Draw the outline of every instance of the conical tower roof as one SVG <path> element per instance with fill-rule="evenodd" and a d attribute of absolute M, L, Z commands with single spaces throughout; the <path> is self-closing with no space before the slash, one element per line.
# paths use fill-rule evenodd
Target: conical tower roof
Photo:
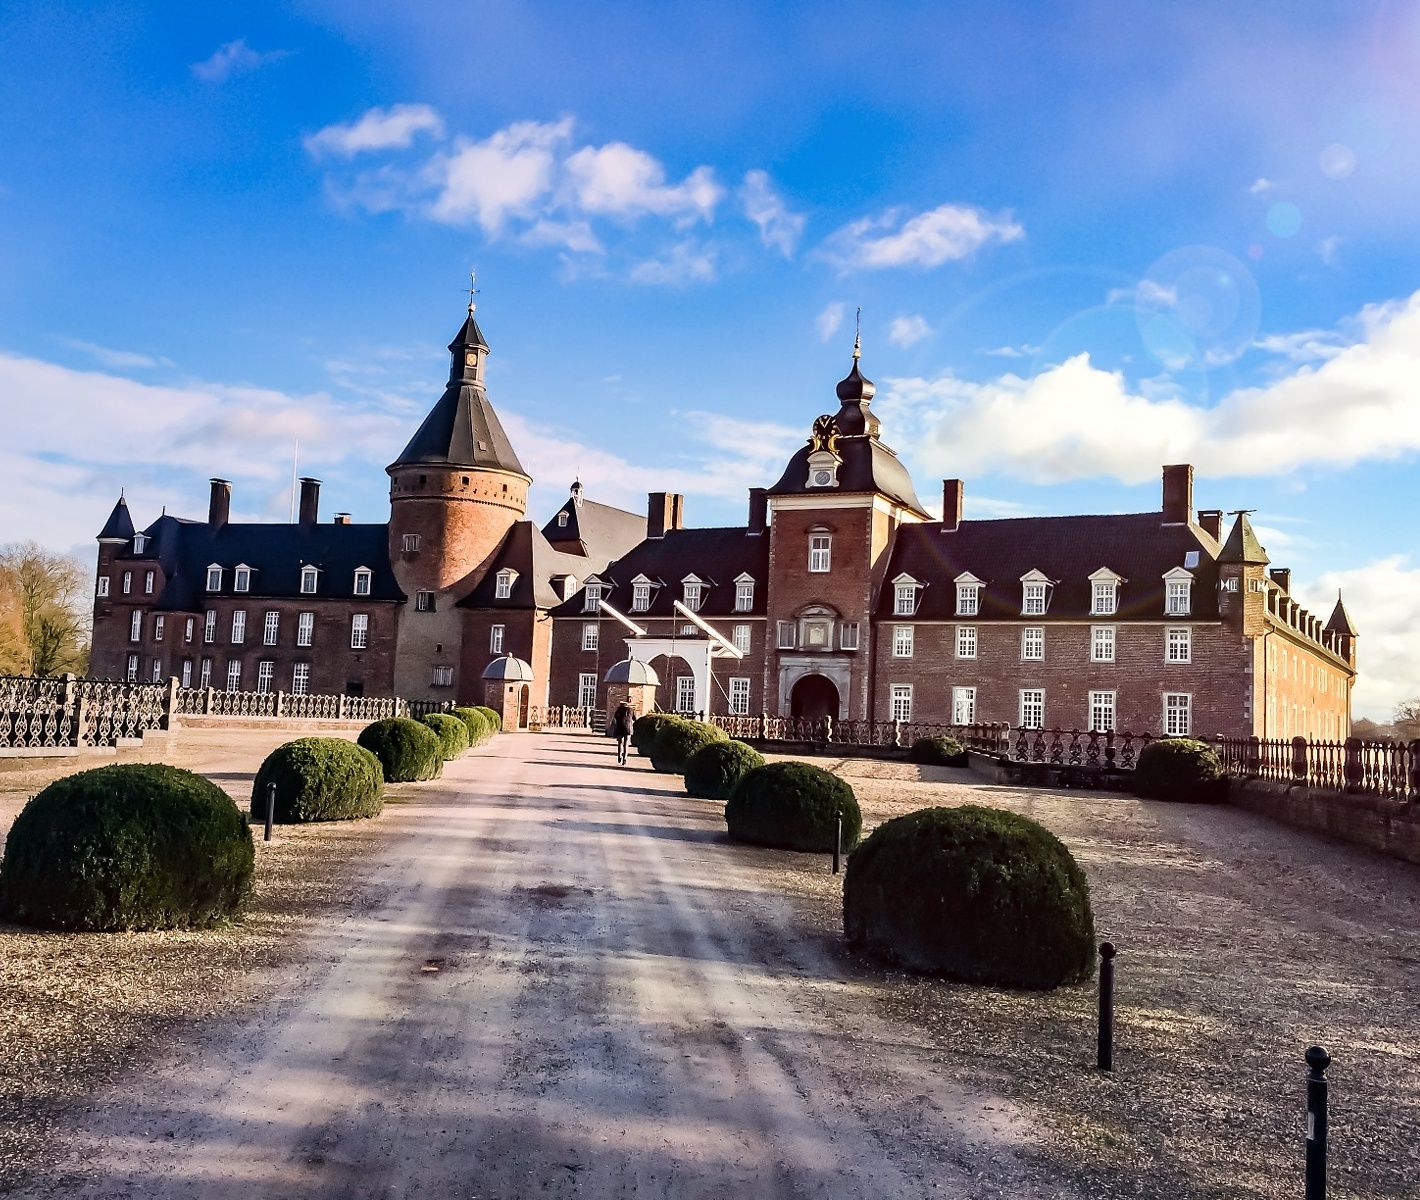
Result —
<path fill-rule="evenodd" d="M 135 530 L 124 496 L 121 494 L 103 528 L 97 536 L 97 541 L 128 541 L 133 537 Z"/>
<path fill-rule="evenodd" d="M 1218 557 L 1217 562 L 1253 565 L 1266 565 L 1271 561 L 1252 528 L 1246 511 L 1240 511 Z"/>
<path fill-rule="evenodd" d="M 1337 600 L 1325 628 L 1328 631 L 1353 638 L 1358 636 L 1358 633 L 1338 591 Z"/>

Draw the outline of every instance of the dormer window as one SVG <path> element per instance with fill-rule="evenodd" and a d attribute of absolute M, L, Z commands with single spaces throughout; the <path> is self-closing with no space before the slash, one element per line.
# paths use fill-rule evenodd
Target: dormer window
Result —
<path fill-rule="evenodd" d="M 1033 570 L 1022 577 L 1022 615 L 1043 615 L 1047 612 L 1049 590 L 1052 582 L 1038 570 Z"/>
<path fill-rule="evenodd" d="M 588 583 L 585 588 L 584 599 L 584 612 L 592 613 L 599 610 L 602 597 L 602 586 L 598 583 Z"/>
<path fill-rule="evenodd" d="M 370 596 L 372 587 L 372 570 L 361 566 L 354 572 L 353 594 L 357 596 Z"/>
<path fill-rule="evenodd" d="M 828 573 L 831 568 L 831 534 L 826 531 L 811 531 L 809 539 L 809 550 L 808 569 L 810 573 Z"/>
<path fill-rule="evenodd" d="M 220 565 L 212 564 L 206 569 L 206 591 L 211 592 L 217 592 L 221 590 L 223 569 Z"/>
<path fill-rule="evenodd" d="M 956 614 L 960 616 L 974 616 L 979 614 L 981 589 L 983 585 L 982 581 L 968 573 L 963 573 L 954 580 L 956 587 Z"/>
<path fill-rule="evenodd" d="M 558 513 L 557 522 L 559 528 L 565 528 L 568 523 L 569 514 L 564 511 Z"/>
<path fill-rule="evenodd" d="M 644 577 L 639 577 L 632 581 L 632 601 L 631 610 L 637 612 L 645 612 L 650 608 L 652 586 L 650 581 Z"/>
<path fill-rule="evenodd" d="M 894 601 L 893 612 L 895 616 L 911 616 L 916 614 L 919 596 L 922 584 L 911 576 L 904 574 L 894 579 Z"/>
<path fill-rule="evenodd" d="M 697 577 L 692 575 L 683 580 L 683 604 L 693 612 L 698 612 L 703 603 L 705 592 L 705 584 Z"/>
<path fill-rule="evenodd" d="M 1118 611 L 1119 586 L 1123 578 L 1107 568 L 1101 568 L 1089 577 L 1091 585 L 1091 615 L 1112 615 Z"/>
<path fill-rule="evenodd" d="M 568 600 L 573 596 L 578 588 L 579 581 L 575 576 L 569 575 L 564 578 L 561 590 L 561 596 L 563 600 Z"/>
<path fill-rule="evenodd" d="M 136 555 L 141 555 L 145 552 L 147 543 L 149 539 L 144 533 L 137 533 L 133 536 L 132 543 L 132 552 Z"/>
<path fill-rule="evenodd" d="M 518 574 L 511 569 L 506 568 L 498 572 L 495 583 L 495 599 L 510 599 L 513 586 Z"/>
<path fill-rule="evenodd" d="M 1182 568 L 1176 568 L 1164 574 L 1165 592 L 1165 616 L 1187 616 L 1191 614 L 1191 599 L 1193 580 L 1192 574 Z"/>
<path fill-rule="evenodd" d="M 318 569 L 312 566 L 306 566 L 301 569 L 300 584 L 300 594 L 316 594 L 318 585 Z"/>
<path fill-rule="evenodd" d="M 736 590 L 734 607 L 736 612 L 747 612 L 752 610 L 754 602 L 754 579 L 747 574 L 743 574 L 735 579 Z"/>
<path fill-rule="evenodd" d="M 245 564 L 240 564 L 234 568 L 233 591 L 243 593 L 250 591 L 251 573 L 251 568 Z"/>

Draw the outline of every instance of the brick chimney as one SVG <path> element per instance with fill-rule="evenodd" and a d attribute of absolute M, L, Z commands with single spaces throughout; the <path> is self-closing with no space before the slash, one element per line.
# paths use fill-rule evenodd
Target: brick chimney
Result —
<path fill-rule="evenodd" d="M 647 538 L 662 538 L 666 533 L 683 527 L 684 507 L 684 498 L 681 494 L 662 492 L 648 493 Z"/>
<path fill-rule="evenodd" d="M 1273 583 L 1284 593 L 1290 594 L 1291 568 L 1269 568 L 1269 575 Z"/>
<path fill-rule="evenodd" d="M 210 494 L 208 524 L 213 531 L 220 530 L 229 522 L 232 484 L 228 480 L 214 478 L 210 480 L 211 487 Z"/>
<path fill-rule="evenodd" d="M 1198 510 L 1197 520 L 1200 527 L 1216 541 L 1222 543 L 1221 529 L 1223 516 L 1222 510 L 1213 510 Z"/>
<path fill-rule="evenodd" d="M 318 519 L 319 495 L 321 480 L 311 477 L 301 477 L 300 482 L 299 507 L 299 523 L 304 527 L 314 526 Z"/>
<path fill-rule="evenodd" d="M 958 530 L 962 519 L 964 490 L 964 482 L 960 479 L 944 479 L 943 484 L 943 509 L 942 532 L 954 532 Z"/>
<path fill-rule="evenodd" d="M 1164 524 L 1186 524 L 1191 520 L 1193 512 L 1193 484 L 1194 468 L 1189 463 L 1163 466 L 1162 519 Z"/>
<path fill-rule="evenodd" d="M 347 512 L 337 512 L 333 518 L 333 523 L 337 525 L 347 525 L 351 524 L 351 514 Z"/>
<path fill-rule="evenodd" d="M 760 536 L 765 532 L 767 525 L 767 490 L 762 487 L 749 488 L 749 501 L 747 535 L 752 536 Z"/>

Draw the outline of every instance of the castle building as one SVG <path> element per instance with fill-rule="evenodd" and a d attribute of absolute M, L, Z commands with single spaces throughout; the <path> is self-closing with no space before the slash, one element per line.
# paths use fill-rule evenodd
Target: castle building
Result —
<path fill-rule="evenodd" d="M 580 483 L 543 527 L 526 519 L 530 478 L 504 431 L 483 384 L 488 348 L 471 306 L 451 346 L 451 376 L 441 397 L 391 466 L 388 525 L 318 522 L 319 481 L 304 479 L 294 524 L 231 523 L 229 483 L 215 479 L 206 522 L 163 516 L 139 533 L 121 497 L 100 534 L 92 664 L 95 674 L 240 690 L 376 694 L 483 702 L 486 677 L 518 698 L 516 720 L 547 704 L 599 709 L 624 695 L 628 659 L 651 668 L 637 697 L 683 711 L 1067 728 L 1334 739 L 1348 736 L 1358 634 L 1340 598 L 1325 623 L 1292 598 L 1290 571 L 1272 567 L 1244 511 L 1236 512 L 1225 536 L 1222 510 L 1194 510 L 1192 466 L 1163 466 L 1160 509 L 1145 513 L 965 520 L 962 480 L 944 480 L 940 519 L 923 506 L 906 466 L 883 440 L 856 341 L 850 371 L 836 388 L 837 411 L 814 419 L 809 437 L 772 486 L 750 489 L 744 526 L 687 529 L 682 496 L 653 492 L 644 518 L 585 498 Z"/>

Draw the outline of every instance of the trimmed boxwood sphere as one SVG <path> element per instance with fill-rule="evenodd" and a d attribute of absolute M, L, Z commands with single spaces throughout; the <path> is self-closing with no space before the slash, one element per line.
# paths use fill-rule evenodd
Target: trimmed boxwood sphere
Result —
<path fill-rule="evenodd" d="M 917 764 L 962 767 L 968 766 L 968 758 L 962 746 L 955 738 L 948 736 L 920 738 L 913 742 L 909 752 L 909 760 Z"/>
<path fill-rule="evenodd" d="M 500 714 L 492 708 L 487 706 L 474 706 L 474 711 L 481 713 L 484 717 L 489 727 L 490 735 L 502 732 L 502 719 Z"/>
<path fill-rule="evenodd" d="M 250 813 L 259 820 L 265 820 L 268 785 L 276 783 L 275 821 L 283 824 L 374 817 L 380 814 L 383 804 L 383 774 L 379 760 L 368 749 L 339 738 L 307 737 L 278 746 L 263 762 L 253 782 Z"/>
<path fill-rule="evenodd" d="M 671 723 L 684 722 L 685 718 L 673 714 L 656 712 L 647 714 L 637 718 L 633 725 L 632 743 L 640 755 L 650 757 L 653 742 L 660 729 Z"/>
<path fill-rule="evenodd" d="M 663 725 L 656 734 L 650 752 L 653 768 L 659 773 L 682 774 L 692 756 L 707 745 L 728 741 L 728 735 L 718 727 L 702 722 L 681 720 Z"/>
<path fill-rule="evenodd" d="M 1042 825 L 1018 814 L 979 806 L 925 809 L 889 821 L 875 829 L 848 861 L 844 890 L 844 929 L 850 945 L 908 969 L 976 984 L 1045 989 L 1090 978 L 1095 960 L 1094 927 L 1087 880 L 1067 848 Z"/>
<path fill-rule="evenodd" d="M 475 747 L 481 744 L 491 736 L 493 732 L 484 714 L 484 710 L 472 707 L 455 707 L 450 714 L 462 722 L 466 729 L 469 747 Z"/>
<path fill-rule="evenodd" d="M 449 713 L 436 713 L 428 713 L 421 719 L 423 723 L 433 730 L 439 739 L 443 760 L 448 761 L 456 759 L 466 752 L 470 746 L 469 727 L 462 719 Z"/>
<path fill-rule="evenodd" d="M 429 726 L 410 718 L 396 717 L 377 721 L 365 727 L 358 736 L 358 743 L 373 753 L 380 762 L 386 782 L 422 781 L 439 777 L 442 773 L 443 757 L 441 739 Z"/>
<path fill-rule="evenodd" d="M 198 775 L 166 765 L 126 764 L 96 768 L 55 781 L 31 799 L 13 823 L 0 869 L 0 918 L 43 928 L 94 931 L 208 928 L 233 916 L 251 892 L 254 851 L 248 820 L 220 787 Z"/>
<path fill-rule="evenodd" d="M 739 841 L 800 851 L 831 852 L 834 846 L 837 814 L 843 815 L 843 850 L 853 850 L 861 835 L 861 813 L 851 786 L 839 777 L 812 764 L 797 762 L 776 762 L 750 770 L 737 784 L 726 805 L 725 815 L 730 838 Z"/>
<path fill-rule="evenodd" d="M 728 799 L 740 779 L 751 770 L 764 765 L 765 761 L 762 755 L 752 747 L 740 741 L 731 740 L 713 742 L 696 751 L 687 762 L 685 772 L 685 790 L 693 797 L 722 801 Z"/>
<path fill-rule="evenodd" d="M 1188 802 L 1220 802 L 1226 795 L 1227 781 L 1220 759 L 1212 747 L 1197 739 L 1183 738 L 1169 738 L 1148 743 L 1139 754 L 1133 778 L 1134 790 L 1141 797 Z"/>

